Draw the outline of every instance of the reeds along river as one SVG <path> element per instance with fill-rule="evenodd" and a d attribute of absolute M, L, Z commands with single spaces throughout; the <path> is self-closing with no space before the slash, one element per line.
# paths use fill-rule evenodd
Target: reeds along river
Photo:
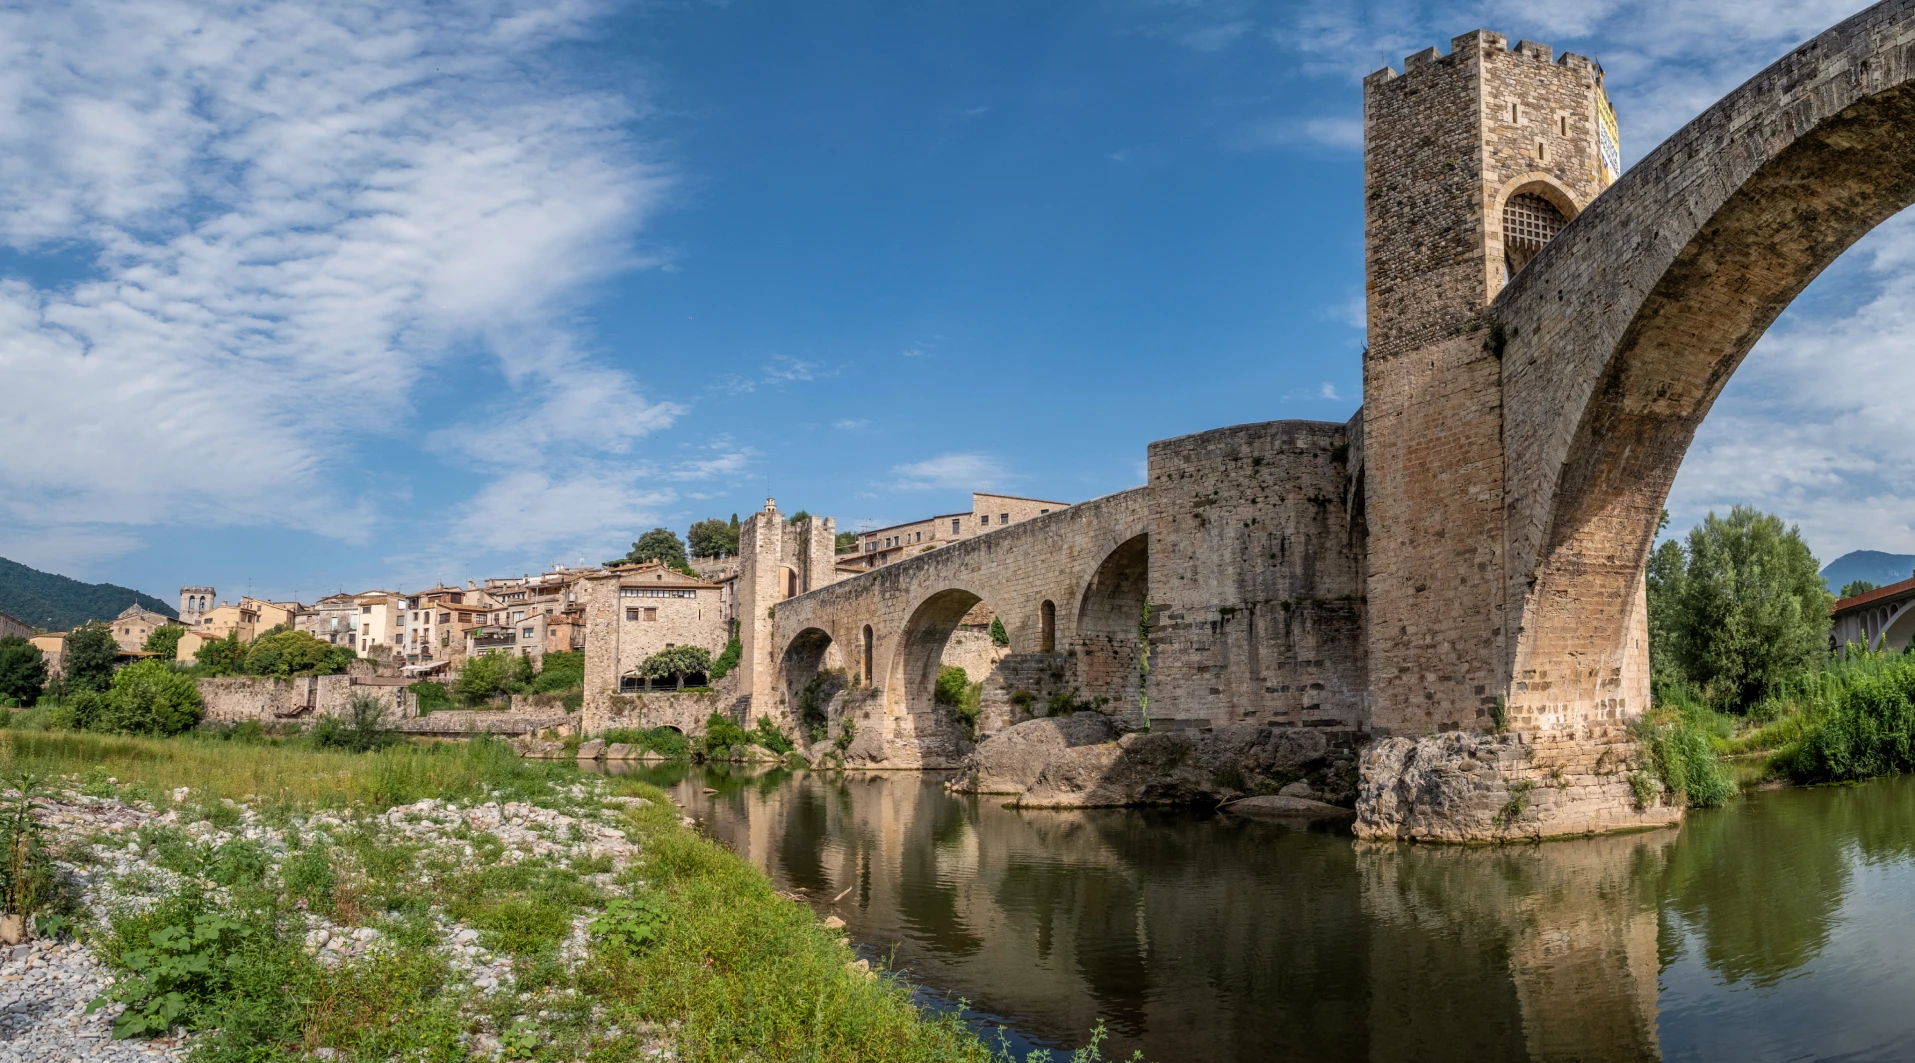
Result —
<path fill-rule="evenodd" d="M 665 765 L 637 769 L 673 793 L 705 829 L 819 908 L 844 917 L 853 940 L 944 1000 L 961 998 L 1014 1028 L 1023 1044 L 1072 1045 L 1101 1017 L 1120 1058 L 1139 1047 L 1153 1060 L 1915 1060 L 1915 779 L 1888 779 L 1856 786 L 1751 793 L 1720 810 L 1694 813 L 1679 830 L 1496 848 L 1371 845 L 1341 835 L 1197 812 L 1134 810 L 1022 812 L 945 793 L 934 775 L 761 773 Z"/>

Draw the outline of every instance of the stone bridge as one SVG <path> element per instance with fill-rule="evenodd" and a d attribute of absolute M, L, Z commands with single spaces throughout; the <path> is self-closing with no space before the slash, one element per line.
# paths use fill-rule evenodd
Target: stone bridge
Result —
<path fill-rule="evenodd" d="M 1662 505 L 1698 424 L 1750 348 L 1795 296 L 1847 247 L 1915 198 L 1915 0 L 1888 0 L 1799 47 L 1713 106 L 1623 174 L 1601 70 L 1591 60 L 1478 30 L 1364 79 L 1368 333 L 1364 407 L 1349 425 L 1282 421 L 1217 430 L 1151 445 L 1147 484 L 831 585 L 823 555 L 758 577 L 741 605 L 751 712 L 817 713 L 821 673 L 849 689 L 824 691 L 833 728 L 850 719 L 870 759 L 895 766 L 947 764 L 965 748 L 965 727 L 931 696 L 942 649 L 960 618 L 981 601 L 1005 621 L 1011 651 L 987 682 L 987 731 L 1047 708 L 1053 695 L 1163 727 L 1319 727 L 1365 744 L 1359 831 L 1404 836 L 1483 838 L 1514 831 L 1507 809 L 1531 806 L 1519 831 L 1530 836 L 1667 823 L 1675 810 L 1638 804 L 1626 779 L 1637 755 L 1624 727 L 1649 706 L 1644 572 Z M 784 543 L 791 529 L 761 523 L 747 539 Z"/>

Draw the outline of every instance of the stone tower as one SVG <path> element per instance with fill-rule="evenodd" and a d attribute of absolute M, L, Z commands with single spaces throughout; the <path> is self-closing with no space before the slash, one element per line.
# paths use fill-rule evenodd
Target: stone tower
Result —
<path fill-rule="evenodd" d="M 782 722 L 774 680 L 778 667 L 774 655 L 782 649 L 771 641 L 773 613 L 778 602 L 837 581 L 834 518 L 813 516 L 797 522 L 789 521 L 776 510 L 775 500 L 768 498 L 762 511 L 752 514 L 741 527 L 737 609 L 742 655 L 740 665 L 741 688 L 752 698 L 752 717 L 767 715 Z"/>
<path fill-rule="evenodd" d="M 216 596 L 215 588 L 210 586 L 188 586 L 180 588 L 179 609 L 179 618 L 181 623 L 189 628 L 196 627 L 207 611 L 217 606 L 218 602 Z"/>
<path fill-rule="evenodd" d="M 1455 38 L 1447 56 L 1432 48 L 1407 57 L 1401 74 L 1387 67 L 1364 80 L 1367 325 L 1363 416 L 1366 504 L 1371 560 L 1367 590 L 1372 720 L 1382 734 L 1488 728 L 1511 688 L 1506 595 L 1501 370 L 1504 336 L 1483 313 L 1510 277 L 1617 177 L 1616 131 L 1598 67 L 1591 60 L 1524 40 L 1511 49 L 1500 35 L 1480 30 Z"/>

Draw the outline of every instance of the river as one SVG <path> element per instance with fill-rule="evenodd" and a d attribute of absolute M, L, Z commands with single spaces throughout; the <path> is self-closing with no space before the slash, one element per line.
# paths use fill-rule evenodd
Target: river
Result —
<path fill-rule="evenodd" d="M 820 910 L 844 918 L 853 943 L 923 987 L 932 1003 L 959 1001 L 1011 1029 L 1016 1045 L 1075 1046 L 1099 1018 L 1111 1032 L 1107 1056 L 1171 1061 L 1390 1060 L 1915 1060 L 1915 778 L 1887 779 L 1856 786 L 1750 792 L 1721 810 L 1692 813 L 1680 829 L 1541 844 L 1475 848 L 1359 843 L 1348 835 L 1191 810 L 1014 811 L 994 799 L 947 795 L 937 776 L 902 773 L 840 775 L 656 765 L 634 771 L 671 792 L 702 827 Z"/>

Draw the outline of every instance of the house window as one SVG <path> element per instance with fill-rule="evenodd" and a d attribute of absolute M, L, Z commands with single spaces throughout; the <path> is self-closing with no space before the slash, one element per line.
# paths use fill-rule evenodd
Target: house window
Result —
<path fill-rule="evenodd" d="M 951 522 L 951 532 L 954 536 L 960 533 L 960 518 L 954 518 Z"/>
<path fill-rule="evenodd" d="M 1040 515 L 1044 515 L 1048 514 L 1049 510 L 1047 509 L 1040 509 Z"/>
<path fill-rule="evenodd" d="M 1001 513 L 999 517 L 999 522 L 1001 525 L 1009 523 L 1008 513 Z"/>
<path fill-rule="evenodd" d="M 362 614 L 370 614 L 373 608 L 369 605 L 366 605 L 361 607 Z"/>
<path fill-rule="evenodd" d="M 515 622 L 523 619 L 525 615 L 525 610 L 514 610 L 512 613 L 512 618 Z"/>
<path fill-rule="evenodd" d="M 439 614 L 439 623 L 443 625 L 449 623 L 451 618 L 449 613 L 442 613 Z"/>
<path fill-rule="evenodd" d="M 648 622 L 655 622 L 658 618 L 658 611 L 656 607 L 647 607 L 643 609 L 643 619 Z"/>
<path fill-rule="evenodd" d="M 1044 600 L 1040 608 L 1040 652 L 1049 653 L 1055 652 L 1055 607 L 1052 601 Z"/>
<path fill-rule="evenodd" d="M 1554 204 L 1536 194 L 1520 193 L 1510 198 L 1504 210 L 1504 238 L 1506 271 L 1512 276 L 1532 259 L 1567 224 L 1567 220 Z"/>
<path fill-rule="evenodd" d="M 626 620 L 631 621 L 635 621 L 640 619 L 640 610 L 634 607 L 625 609 L 626 616 Z"/>
<path fill-rule="evenodd" d="M 526 627 L 521 630 L 521 637 L 525 639 L 530 639 L 534 637 L 535 633 L 535 627 Z"/>
<path fill-rule="evenodd" d="M 989 526 L 990 522 L 990 518 L 988 514 L 981 514 L 979 518 L 981 526 Z"/>

